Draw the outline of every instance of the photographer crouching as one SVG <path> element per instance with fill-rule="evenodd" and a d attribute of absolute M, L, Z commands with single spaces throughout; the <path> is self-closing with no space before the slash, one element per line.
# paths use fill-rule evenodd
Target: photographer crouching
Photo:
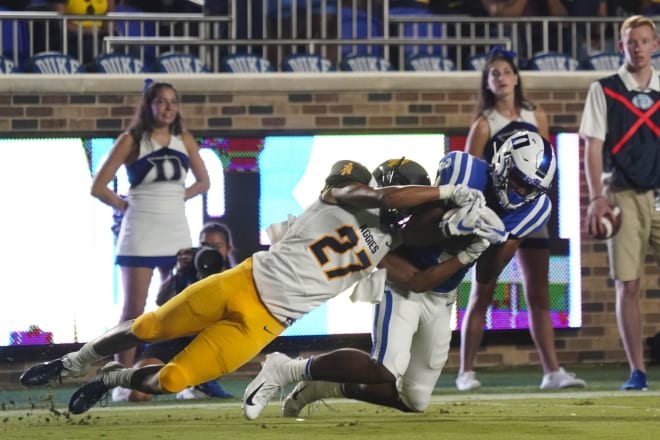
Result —
<path fill-rule="evenodd" d="M 189 285 L 210 275 L 219 273 L 233 266 L 232 245 L 231 234 L 227 227 L 219 223 L 213 222 L 204 225 L 199 236 L 200 247 L 180 249 L 177 255 L 177 261 L 174 272 L 161 283 L 155 303 L 160 306 L 178 294 Z M 166 363 L 185 347 L 192 340 L 192 336 L 151 344 L 147 344 L 137 351 L 135 366 L 139 367 L 147 365 Z M 177 399 L 231 398 L 233 396 L 222 389 L 218 382 L 214 380 L 192 387 L 187 388 L 176 394 Z M 118 387 L 113 389 L 112 400 L 137 402 L 151 400 L 153 395 Z"/>

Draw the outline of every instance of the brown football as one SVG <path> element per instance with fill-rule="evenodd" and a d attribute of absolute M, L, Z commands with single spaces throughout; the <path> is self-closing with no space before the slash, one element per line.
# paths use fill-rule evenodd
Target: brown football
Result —
<path fill-rule="evenodd" d="M 591 234 L 593 238 L 605 240 L 611 238 L 617 234 L 621 226 L 622 218 L 622 213 L 621 209 L 617 206 L 612 206 L 612 215 L 606 215 L 601 218 L 601 222 L 605 230 L 605 234 Z"/>

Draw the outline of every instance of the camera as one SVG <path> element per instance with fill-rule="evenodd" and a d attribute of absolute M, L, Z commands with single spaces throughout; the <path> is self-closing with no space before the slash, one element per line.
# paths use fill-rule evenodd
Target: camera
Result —
<path fill-rule="evenodd" d="M 186 280 L 189 284 L 213 274 L 221 272 L 225 267 L 225 258 L 215 248 L 208 246 L 197 247 L 182 249 L 177 253 L 177 273 Z"/>
<path fill-rule="evenodd" d="M 196 249 L 193 260 L 195 269 L 196 269 L 199 279 L 202 279 L 210 275 L 221 272 L 225 266 L 225 259 L 216 249 L 208 246 L 204 246 L 192 249 Z"/>

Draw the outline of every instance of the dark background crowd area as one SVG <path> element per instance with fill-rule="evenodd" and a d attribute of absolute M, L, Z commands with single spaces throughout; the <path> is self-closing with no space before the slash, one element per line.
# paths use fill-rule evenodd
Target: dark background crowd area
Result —
<path fill-rule="evenodd" d="M 134 8 L 149 13 L 202 13 L 204 8 L 209 14 L 220 14 L 225 12 L 227 7 L 227 1 L 219 0 L 205 2 L 205 8 L 200 7 L 197 3 L 186 0 L 117 0 L 115 4 Z M 454 15 L 454 14 L 486 17 L 490 15 L 485 4 L 498 3 L 497 1 L 473 1 L 434 0 L 424 1 L 404 0 L 406 1 L 390 1 L 390 7 L 404 7 L 408 6 L 426 8 L 434 14 Z M 552 3 L 561 3 L 571 16 L 579 16 L 584 17 L 597 16 L 596 12 L 601 0 L 527 0 L 522 16 L 554 16 Z M 626 16 L 636 14 L 660 14 L 660 0 L 606 0 L 607 16 Z M 0 4 L 1 8 L 14 11 L 47 10 L 52 0 L 1 0 Z M 382 6 L 382 1 L 374 0 L 371 5 L 378 7 Z M 345 0 L 344 5 L 352 4 L 352 0 Z M 366 0 L 357 2 L 366 4 Z M 334 0 L 328 0 L 330 5 Z"/>

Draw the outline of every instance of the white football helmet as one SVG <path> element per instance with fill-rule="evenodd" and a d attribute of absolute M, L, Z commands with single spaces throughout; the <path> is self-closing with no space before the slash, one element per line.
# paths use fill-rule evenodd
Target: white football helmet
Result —
<path fill-rule="evenodd" d="M 529 131 L 518 131 L 508 138 L 495 153 L 490 165 L 490 171 L 498 200 L 501 206 L 506 209 L 514 209 L 524 204 L 532 201 L 549 190 L 556 171 L 556 160 L 553 147 L 547 140 L 537 133 Z"/>

